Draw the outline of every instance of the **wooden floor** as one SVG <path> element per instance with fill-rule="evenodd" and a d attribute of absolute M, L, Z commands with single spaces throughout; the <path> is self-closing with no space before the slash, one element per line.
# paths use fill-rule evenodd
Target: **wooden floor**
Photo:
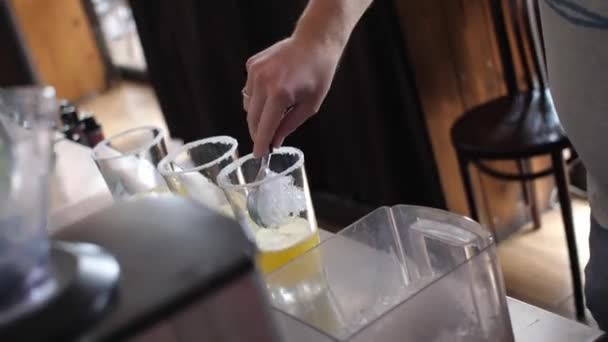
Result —
<path fill-rule="evenodd" d="M 546 213 L 542 217 L 542 225 L 539 230 L 535 230 L 523 228 L 520 232 L 499 244 L 498 249 L 498 254 L 506 284 L 508 294 L 523 301 L 536 305 L 570 318 L 574 318 L 574 307 L 566 241 L 560 212 L 557 208 Z M 589 218 L 590 210 L 587 202 L 580 200 L 573 200 L 573 207 L 576 235 L 581 269 L 583 269 L 589 258 L 588 236 L 589 232 Z"/>
<path fill-rule="evenodd" d="M 565 237 L 559 207 L 542 215 L 542 227 L 538 230 L 524 229 L 499 245 L 498 250 L 499 260 L 502 267 L 508 294 L 513 297 L 544 308 L 570 318 L 574 317 L 573 301 Z M 153 92 L 148 86 L 130 83 L 123 83 L 104 94 L 80 104 L 81 108 L 92 111 L 100 121 L 107 136 L 117 133 L 125 129 L 142 125 L 155 125 L 166 127 L 164 120 Z M 585 265 L 588 259 L 589 207 L 585 201 L 575 200 L 573 205 L 576 230 L 581 266 Z"/>
<path fill-rule="evenodd" d="M 106 137 L 116 134 L 124 130 L 135 127 L 145 125 L 154 125 L 166 129 L 166 124 L 152 88 L 146 85 L 139 83 L 122 82 L 108 91 L 101 95 L 84 101 L 78 104 L 80 109 L 93 112 L 101 124 Z"/>

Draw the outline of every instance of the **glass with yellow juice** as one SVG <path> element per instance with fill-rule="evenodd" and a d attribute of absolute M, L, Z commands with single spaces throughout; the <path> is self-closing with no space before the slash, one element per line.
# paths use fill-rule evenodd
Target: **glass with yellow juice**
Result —
<path fill-rule="evenodd" d="M 259 251 L 257 259 L 258 265 L 264 273 L 269 273 L 297 257 L 318 244 L 320 240 L 304 166 L 304 155 L 300 150 L 290 147 L 281 147 L 273 151 L 270 157 L 270 171 L 263 180 L 256 180 L 261 163 L 261 159 L 256 159 L 251 154 L 237 160 L 223 169 L 217 177 L 218 183 L 223 190 L 232 207 L 235 217 L 255 242 Z M 264 202 L 257 206 L 268 215 L 272 215 L 272 221 L 277 223 L 271 227 L 260 227 L 251 218 L 247 208 L 247 197 L 253 190 L 264 194 L 255 197 Z"/>
<path fill-rule="evenodd" d="M 318 231 L 313 232 L 309 232 L 305 235 L 297 236 L 298 240 L 294 239 L 291 242 L 286 239 L 286 243 L 281 245 L 276 245 L 282 247 L 263 249 L 263 247 L 259 247 L 260 251 L 257 259 L 258 265 L 264 273 L 269 273 L 280 267 L 300 255 L 319 244 L 320 240 Z M 259 246 L 264 243 L 264 234 L 258 234 L 256 237 L 256 242 Z"/>

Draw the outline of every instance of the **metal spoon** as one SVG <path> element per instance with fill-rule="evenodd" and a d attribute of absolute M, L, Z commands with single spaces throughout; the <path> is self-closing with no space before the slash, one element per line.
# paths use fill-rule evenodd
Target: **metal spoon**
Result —
<path fill-rule="evenodd" d="M 260 194 L 259 187 L 255 187 L 247 196 L 247 210 L 250 216 L 255 223 L 259 226 L 265 228 L 271 228 L 262 218 L 258 209 L 258 198 Z M 260 164 L 260 167 L 254 181 L 255 183 L 264 179 L 269 175 L 270 171 L 269 165 L 273 148 L 274 147 L 270 146 L 269 153 L 262 157 Z"/>
<path fill-rule="evenodd" d="M 258 204 L 259 190 L 258 192 L 259 187 L 255 187 L 247 196 L 247 210 L 250 216 L 255 223 L 259 226 L 265 228 L 271 228 L 271 226 L 261 218 L 260 212 L 257 205 Z M 271 171 L 269 167 L 271 155 L 274 149 L 271 143 L 269 147 L 268 154 L 263 157 L 260 164 L 260 169 L 259 169 L 254 181 L 255 182 L 261 181 L 267 177 Z M 291 112 L 295 108 L 295 104 L 287 107 L 282 116 L 284 116 Z"/>

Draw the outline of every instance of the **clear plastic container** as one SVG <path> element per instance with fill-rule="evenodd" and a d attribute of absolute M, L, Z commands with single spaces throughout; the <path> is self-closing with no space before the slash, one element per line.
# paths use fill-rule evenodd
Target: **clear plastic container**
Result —
<path fill-rule="evenodd" d="M 48 177 L 51 170 L 52 140 L 52 129 L 57 113 L 57 107 L 54 88 L 32 86 L 0 89 L 0 322 L 5 321 L 44 299 L 48 289 L 48 263 L 49 243 L 46 229 L 47 217 Z"/>
<path fill-rule="evenodd" d="M 288 341 L 414 341 L 437 342 L 513 341 L 502 276 L 497 266 L 495 246 L 492 236 L 478 224 L 466 218 L 439 210 L 412 206 L 398 206 L 378 209 L 266 277 L 277 319 Z"/>

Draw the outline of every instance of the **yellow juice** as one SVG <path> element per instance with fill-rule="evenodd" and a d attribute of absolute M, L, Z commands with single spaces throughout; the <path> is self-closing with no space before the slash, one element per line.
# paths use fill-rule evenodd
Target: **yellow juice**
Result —
<path fill-rule="evenodd" d="M 142 198 L 159 196 L 160 195 L 165 195 L 170 194 L 170 192 L 167 188 L 158 187 L 134 194 L 127 199 L 132 200 L 137 200 Z"/>
<path fill-rule="evenodd" d="M 307 251 L 320 243 L 320 237 L 318 231 L 315 231 L 294 244 L 282 249 L 274 250 L 261 250 L 257 257 L 257 264 L 266 275 Z"/>

